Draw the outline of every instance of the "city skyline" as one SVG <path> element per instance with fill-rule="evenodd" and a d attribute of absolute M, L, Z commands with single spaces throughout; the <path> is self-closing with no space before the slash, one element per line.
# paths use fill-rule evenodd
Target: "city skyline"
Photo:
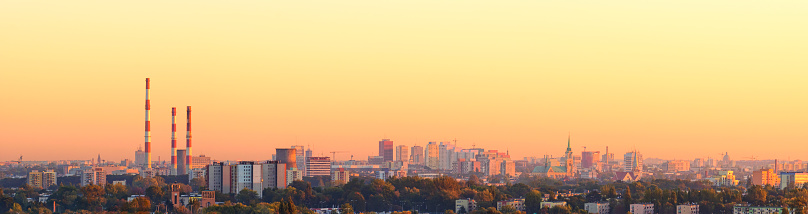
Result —
<path fill-rule="evenodd" d="M 368 1 L 340 2 L 320 1 L 316 3 L 288 2 L 243 4 L 167 4 L 162 7 L 108 2 L 54 2 L 46 6 L 30 2 L 4 2 L 0 8 L 0 27 L 6 29 L 0 36 L 0 89 L 4 92 L 0 113 L 0 161 L 16 160 L 21 154 L 27 160 L 89 159 L 99 154 L 108 160 L 133 159 L 134 151 L 143 146 L 143 78 L 151 78 L 151 136 L 152 160 L 170 160 L 170 107 L 194 106 L 194 154 L 223 159 L 270 159 L 274 149 L 306 144 L 317 155 L 329 156 L 331 151 L 350 150 L 351 154 L 337 154 L 338 160 L 376 156 L 380 139 L 391 139 L 395 145 L 411 146 L 457 139 L 462 148 L 478 147 L 509 152 L 516 160 L 526 156 L 563 155 L 567 134 L 571 131 L 573 152 L 609 150 L 617 155 L 636 149 L 647 158 L 680 159 L 711 157 L 727 152 L 736 160 L 752 156 L 762 159 L 808 159 L 801 151 L 808 150 L 808 88 L 808 66 L 802 59 L 808 49 L 808 32 L 803 14 L 806 2 L 761 7 L 756 3 L 730 1 L 640 2 L 589 5 L 572 2 L 520 2 L 519 7 L 503 2 L 465 2 L 461 4 L 427 2 L 399 4 Z"/>

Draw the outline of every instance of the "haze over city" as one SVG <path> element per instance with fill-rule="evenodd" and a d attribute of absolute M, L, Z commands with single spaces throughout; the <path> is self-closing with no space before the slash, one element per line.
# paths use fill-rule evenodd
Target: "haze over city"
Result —
<path fill-rule="evenodd" d="M 15 160 L 22 155 L 27 160 L 91 159 L 100 153 L 108 160 L 133 159 L 133 152 L 143 145 L 143 78 L 152 78 L 152 159 L 169 159 L 170 107 L 194 106 L 194 154 L 205 154 L 221 160 L 267 160 L 276 148 L 303 144 L 318 154 L 346 150 L 351 153 L 336 155 L 339 160 L 377 155 L 377 141 L 387 137 L 399 145 L 424 145 L 431 141 L 454 141 L 466 148 L 475 146 L 509 152 L 514 158 L 560 154 L 570 133 L 575 151 L 609 149 L 620 155 L 636 148 L 648 158 L 683 159 L 714 157 L 726 152 L 738 158 L 754 156 L 760 159 L 806 159 L 808 108 L 808 65 L 804 63 L 808 42 L 808 19 L 804 19 L 804 0 L 762 7 L 750 1 L 615 2 L 611 3 L 539 2 L 492 2 L 484 1 L 448 2 L 409 1 L 405 3 L 366 1 L 269 2 L 218 4 L 209 1 L 162 3 L 158 6 L 115 2 L 56 2 L 46 5 L 33 2 L 3 2 L 0 11 L 0 90 L 4 91 L 0 108 L 0 161 Z"/>

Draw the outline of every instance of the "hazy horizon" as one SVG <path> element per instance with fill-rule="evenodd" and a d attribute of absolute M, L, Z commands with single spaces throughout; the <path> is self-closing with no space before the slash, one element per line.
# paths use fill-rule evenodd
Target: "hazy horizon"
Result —
<path fill-rule="evenodd" d="M 270 159 L 276 148 L 310 144 L 315 154 L 331 157 L 330 151 L 352 151 L 336 155 L 339 160 L 377 155 L 379 139 L 390 138 L 397 144 L 410 146 L 457 139 L 458 146 L 508 151 L 515 160 L 526 156 L 563 155 L 570 132 L 573 151 L 578 155 L 584 149 L 605 152 L 606 145 L 618 160 L 626 152 L 637 148 L 646 158 L 681 159 L 716 157 L 726 152 L 737 161 L 754 155 L 758 159 L 808 159 L 802 151 L 808 150 L 808 62 L 808 27 L 808 2 L 708 1 L 645 2 L 639 1 L 581 2 L 494 1 L 314 1 L 298 2 L 243 1 L 224 4 L 215 1 L 131 2 L 84 1 L 54 2 L 5 1 L 0 4 L 0 88 L 3 92 L 0 108 L 0 161 L 16 160 L 21 154 L 27 160 L 92 159 L 100 153 L 105 160 L 134 159 L 134 151 L 143 146 L 144 78 L 151 78 L 152 161 L 170 159 L 170 107 L 178 107 L 178 148 L 185 149 L 184 106 L 193 106 L 193 152 L 222 160 Z"/>

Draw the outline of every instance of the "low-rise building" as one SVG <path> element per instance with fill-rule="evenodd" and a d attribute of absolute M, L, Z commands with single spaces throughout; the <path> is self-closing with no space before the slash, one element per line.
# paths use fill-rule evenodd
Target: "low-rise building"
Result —
<path fill-rule="evenodd" d="M 515 199 L 511 199 L 500 201 L 497 202 L 497 210 L 501 210 L 503 206 L 511 206 L 515 208 L 515 209 L 519 211 L 523 211 L 525 210 L 525 206 L 524 205 L 525 199 L 523 198 L 517 198 Z"/>
<path fill-rule="evenodd" d="M 557 206 L 566 206 L 566 202 L 564 201 L 554 201 L 552 202 L 541 202 L 540 205 L 541 208 L 551 208 Z"/>
<path fill-rule="evenodd" d="M 780 207 L 767 207 L 749 206 L 737 205 L 733 207 L 733 214 L 780 214 L 784 208 Z"/>
<path fill-rule="evenodd" d="M 455 213 L 464 213 L 461 211 L 465 211 L 465 213 L 469 213 L 472 211 L 477 209 L 477 204 L 475 200 L 473 199 L 468 198 L 464 199 L 459 199 L 455 201 Z"/>
<path fill-rule="evenodd" d="M 677 205 L 677 214 L 699 214 L 699 205 L 697 204 L 684 204 L 680 205 Z"/>
<path fill-rule="evenodd" d="M 732 170 L 721 170 L 715 175 L 708 178 L 706 179 L 713 183 L 714 186 L 734 186 L 738 185 L 739 181 L 740 180 L 737 180 Z"/>
<path fill-rule="evenodd" d="M 808 183 L 808 173 L 804 172 L 781 172 L 780 175 L 780 189 L 784 189 L 788 187 L 799 188 L 801 188 L 807 181 Z"/>
<path fill-rule="evenodd" d="M 653 214 L 654 212 L 654 204 L 652 203 L 644 203 L 640 204 L 630 204 L 630 212 L 633 214 Z"/>
<path fill-rule="evenodd" d="M 608 202 L 596 202 L 594 203 L 585 203 L 584 208 L 588 213 L 593 214 L 609 214 L 610 212 L 610 207 Z"/>

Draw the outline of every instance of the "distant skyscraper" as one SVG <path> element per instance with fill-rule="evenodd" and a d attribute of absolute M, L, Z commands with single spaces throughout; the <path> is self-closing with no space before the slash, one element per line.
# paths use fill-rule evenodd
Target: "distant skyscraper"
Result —
<path fill-rule="evenodd" d="M 135 153 L 135 166 L 144 166 L 145 164 L 145 153 L 143 150 L 139 148 Z"/>
<path fill-rule="evenodd" d="M 405 145 L 400 145 L 396 147 L 396 161 L 407 162 L 411 161 L 410 160 L 409 152 L 409 148 Z"/>
<path fill-rule="evenodd" d="M 600 152 L 598 151 L 583 151 L 582 153 L 581 166 L 583 168 L 590 168 L 595 165 L 600 157 Z"/>
<path fill-rule="evenodd" d="M 643 158 L 641 154 L 637 151 L 631 151 L 633 152 L 629 152 L 624 155 L 624 172 L 631 172 L 635 171 L 642 172 L 643 170 Z"/>
<path fill-rule="evenodd" d="M 384 162 L 390 162 L 394 160 L 393 142 L 389 139 L 382 139 L 379 143 L 379 155 L 377 156 L 382 156 Z"/>
<path fill-rule="evenodd" d="M 411 149 L 411 156 L 410 161 L 411 159 L 411 164 L 424 164 L 424 148 L 420 146 L 413 146 Z"/>
<path fill-rule="evenodd" d="M 294 168 L 296 169 L 298 165 L 297 162 L 296 156 L 296 152 L 295 148 L 276 148 L 276 160 L 280 163 L 284 163 L 287 168 L 287 170 L 290 170 Z M 303 161 L 305 160 L 300 160 Z"/>
<path fill-rule="evenodd" d="M 306 159 L 305 152 L 305 147 L 301 145 L 292 145 L 294 146 L 290 146 L 295 149 L 295 154 L 297 162 L 296 161 L 297 166 L 296 167 L 299 171 L 305 175 L 306 166 L 305 163 Z"/>
<path fill-rule="evenodd" d="M 436 142 L 429 142 L 424 152 L 425 154 L 425 165 L 430 168 L 435 170 L 439 169 L 440 162 L 439 161 L 439 144 Z"/>

